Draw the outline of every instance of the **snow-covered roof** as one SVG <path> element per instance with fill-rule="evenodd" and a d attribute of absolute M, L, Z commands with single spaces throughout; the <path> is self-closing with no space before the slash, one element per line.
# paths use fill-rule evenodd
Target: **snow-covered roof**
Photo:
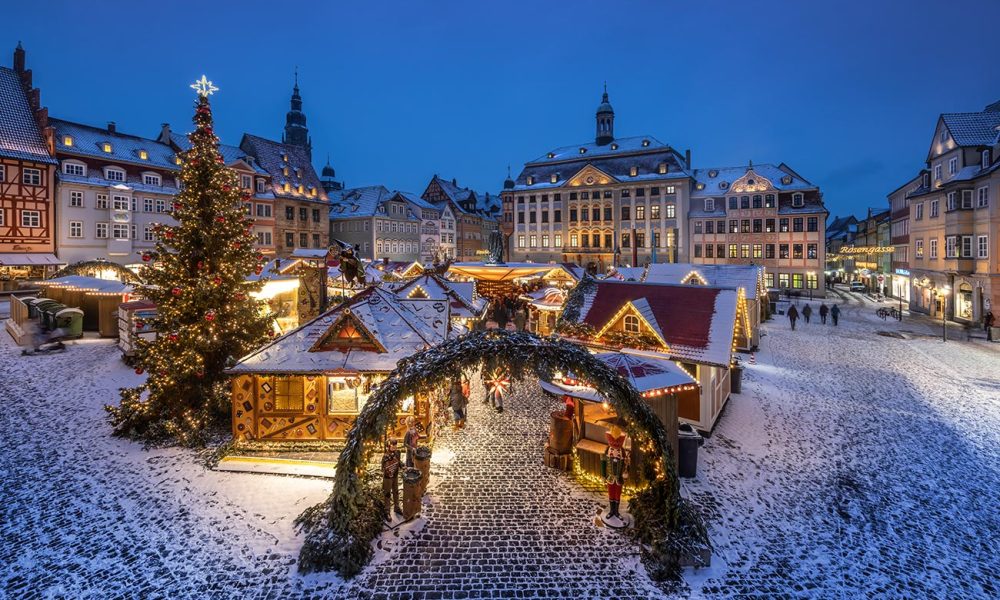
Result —
<path fill-rule="evenodd" d="M 628 352 L 603 352 L 595 355 L 595 357 L 613 368 L 641 393 L 655 391 L 682 386 L 698 386 L 696 380 L 685 370 L 669 359 L 640 355 Z M 539 382 L 543 388 L 551 393 L 564 394 L 594 402 L 602 402 L 606 399 L 593 388 L 585 385 L 575 385 L 559 380 L 549 382 Z"/>
<path fill-rule="evenodd" d="M 764 163 L 726 167 L 694 169 L 695 186 L 691 193 L 691 198 L 708 197 L 716 197 L 737 194 L 750 194 L 759 192 L 746 191 L 740 186 L 740 182 L 749 182 L 749 186 L 760 187 L 763 183 L 768 189 L 761 189 L 760 193 L 769 191 L 774 192 L 794 191 L 815 189 L 816 186 L 804 179 L 784 164 L 778 165 Z"/>
<path fill-rule="evenodd" d="M 131 285 L 117 280 L 111 280 L 78 275 L 70 275 L 36 282 L 34 283 L 43 287 L 52 286 L 71 288 L 93 292 L 121 294 L 127 293 L 133 289 Z"/>
<path fill-rule="evenodd" d="M 369 186 L 347 189 L 331 192 L 329 196 L 331 205 L 328 216 L 332 219 L 338 219 L 362 217 L 370 217 L 384 212 L 382 205 L 393 196 L 393 192 L 381 185 Z"/>
<path fill-rule="evenodd" d="M 255 158 L 257 164 L 271 176 L 272 190 L 275 196 L 290 198 L 302 201 L 327 203 L 327 195 L 312 164 L 309 150 L 298 145 L 278 142 L 250 134 L 245 133 L 238 148 Z M 289 183 L 289 192 L 284 191 L 284 183 Z M 303 193 L 297 192 L 300 184 L 303 188 Z M 312 195 L 314 189 L 316 196 Z"/>
<path fill-rule="evenodd" d="M 755 299 L 759 290 L 763 290 L 764 267 L 756 265 L 717 265 L 682 263 L 657 263 L 648 265 L 644 275 L 636 280 L 649 283 L 687 284 L 699 282 L 703 285 L 744 290 L 745 297 L 749 300 Z"/>
<path fill-rule="evenodd" d="M 399 360 L 443 342 L 448 337 L 449 307 L 447 302 L 436 300 L 402 300 L 388 290 L 371 287 L 242 359 L 228 371 L 233 374 L 254 373 L 333 373 L 386 372 L 394 370 Z M 359 332 L 359 337 L 349 339 L 340 333 L 348 327 Z"/>
<path fill-rule="evenodd" d="M 724 366 L 728 366 L 730 362 L 738 308 L 738 294 L 736 290 L 703 286 L 622 282 L 606 280 L 595 282 L 586 294 L 577 321 L 589 325 L 598 331 L 609 325 L 626 305 L 632 305 L 667 345 L 666 353 L 674 359 Z"/>
<path fill-rule="evenodd" d="M 110 132 L 107 128 L 95 127 L 50 117 L 49 122 L 54 127 L 56 135 L 55 144 L 56 151 L 61 155 L 80 156 L 110 162 L 122 162 L 154 169 L 165 169 L 176 173 L 180 168 L 176 163 L 176 153 L 173 148 L 156 140 L 118 132 Z M 111 152 L 104 152 L 104 144 L 110 145 Z M 141 152 L 145 152 L 146 158 L 141 158 Z"/>
<path fill-rule="evenodd" d="M 520 298 L 527 300 L 533 306 L 541 310 L 558 310 L 562 308 L 567 298 L 567 294 L 565 290 L 554 287 L 546 287 L 520 296 Z"/>
<path fill-rule="evenodd" d="M 295 269 L 303 260 L 294 258 L 286 259 L 275 258 L 266 263 L 260 274 L 252 273 L 247 277 L 247 281 L 258 281 L 262 279 L 267 279 L 272 281 L 282 279 L 297 279 L 299 276 L 295 273 Z"/>
<path fill-rule="evenodd" d="M 488 299 L 475 295 L 473 282 L 469 285 L 457 287 L 455 283 L 446 280 L 435 274 L 427 273 L 392 286 L 394 293 L 401 298 L 424 298 L 449 302 L 452 317 L 471 318 L 481 318 L 488 307 Z"/>
<path fill-rule="evenodd" d="M 984 112 L 960 113 L 943 113 L 941 117 L 955 143 L 961 146 L 990 146 L 996 141 L 1000 124 L 1000 112 L 994 111 L 982 111 Z"/>
<path fill-rule="evenodd" d="M 29 160 L 52 164 L 56 162 L 50 155 L 35 118 L 19 74 L 12 69 L 0 66 L 0 156 L 14 159 Z"/>
<path fill-rule="evenodd" d="M 262 168 L 252 156 L 239 147 L 220 143 L 217 149 L 227 165 L 230 165 L 238 161 L 242 161 L 252 167 L 259 174 L 266 175 L 267 171 Z M 170 132 L 170 143 L 183 150 L 188 150 L 192 146 L 188 135 L 175 132 Z M 255 194 L 259 197 L 262 194 Z"/>
<path fill-rule="evenodd" d="M 641 281 L 645 272 L 645 267 L 620 267 L 612 267 L 604 277 L 604 279 L 615 279 L 621 281 L 626 281 L 630 280 L 635 281 Z"/>

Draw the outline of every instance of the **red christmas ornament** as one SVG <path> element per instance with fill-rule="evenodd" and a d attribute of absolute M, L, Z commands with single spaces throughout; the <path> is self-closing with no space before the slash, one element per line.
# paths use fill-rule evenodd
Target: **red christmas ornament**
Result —
<path fill-rule="evenodd" d="M 173 333 L 169 334 L 168 335 L 168 339 L 171 341 L 176 341 L 178 338 L 177 334 Z"/>
<path fill-rule="evenodd" d="M 239 249 L 241 246 L 242 245 L 238 242 L 234 242 L 233 244 L 233 248 L 235 249 Z"/>
<path fill-rule="evenodd" d="M 135 322 L 136 327 L 141 329 L 146 325 L 145 321 L 141 319 L 137 319 Z"/>
<path fill-rule="evenodd" d="M 200 270 L 202 269 L 204 265 L 203 261 L 198 261 L 196 264 L 197 269 Z"/>
<path fill-rule="evenodd" d="M 195 375 L 199 378 L 203 378 L 204 376 L 204 372 L 202 371 L 198 371 Z"/>
<path fill-rule="evenodd" d="M 210 322 L 214 321 L 216 314 L 215 316 L 215 311 L 211 310 L 205 314 L 205 320 Z"/>
<path fill-rule="evenodd" d="M 231 191 L 231 187 L 228 185 L 224 185 L 223 187 L 223 191 L 226 192 L 227 192 Z"/>
<path fill-rule="evenodd" d="M 249 192 L 245 192 L 241 195 L 244 200 L 248 200 L 251 198 L 251 194 Z"/>
<path fill-rule="evenodd" d="M 144 370 L 142 367 L 138 367 L 135 369 L 135 373 L 138 375 L 139 375 L 143 374 Z"/>
<path fill-rule="evenodd" d="M 174 235 L 174 233 L 172 230 L 168 230 L 165 234 L 165 237 L 168 239 L 173 239 Z"/>
<path fill-rule="evenodd" d="M 213 280 L 214 285 L 218 286 L 219 285 L 223 282 L 222 281 L 221 277 L 216 276 Z"/>
<path fill-rule="evenodd" d="M 199 159 L 195 158 L 193 158 L 188 162 L 193 166 L 197 166 L 199 163 Z"/>
<path fill-rule="evenodd" d="M 182 293 L 182 289 L 178 287 L 174 287 L 171 291 L 172 293 L 175 297 L 179 297 Z"/>
<path fill-rule="evenodd" d="M 225 217 L 220 215 L 221 216 L 217 216 L 215 220 L 219 223 L 225 223 Z"/>
<path fill-rule="evenodd" d="M 263 266 L 258 265 L 255 269 L 255 274 L 259 275 L 261 274 L 263 270 Z"/>
<path fill-rule="evenodd" d="M 220 164 L 222 164 L 224 163 L 224 159 L 220 156 L 219 155 L 216 159 L 216 162 Z"/>
<path fill-rule="evenodd" d="M 239 293 L 234 294 L 234 299 L 238 301 L 241 301 L 245 299 L 245 295 L 242 293 L 237 292 Z"/>
<path fill-rule="evenodd" d="M 176 203 L 173 203 L 173 210 L 177 211 L 178 209 L 179 211 L 182 206 L 182 203 L 178 202 L 174 202 Z"/>
<path fill-rule="evenodd" d="M 141 257 L 144 262 L 149 262 L 152 258 L 151 254 L 145 253 Z"/>

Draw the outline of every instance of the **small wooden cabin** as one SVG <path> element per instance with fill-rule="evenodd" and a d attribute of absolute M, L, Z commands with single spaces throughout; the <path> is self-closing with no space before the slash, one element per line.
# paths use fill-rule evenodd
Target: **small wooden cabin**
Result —
<path fill-rule="evenodd" d="M 614 368 L 636 388 L 666 428 L 676 456 L 677 445 L 678 405 L 682 397 L 698 397 L 698 384 L 688 373 L 668 359 L 644 356 L 623 352 L 603 352 L 595 356 Z M 579 469 L 586 473 L 599 475 L 602 457 L 607 448 L 605 435 L 612 424 L 620 419 L 598 390 L 579 380 L 571 373 L 550 382 L 540 381 L 541 387 L 547 392 L 564 397 L 572 398 L 575 410 L 574 439 Z M 632 451 L 631 480 L 638 481 L 641 470 L 640 466 L 643 458 L 641 450 L 627 443 L 626 448 Z"/>
<path fill-rule="evenodd" d="M 395 369 L 398 361 L 443 342 L 449 335 L 449 307 L 446 301 L 427 299 L 400 299 L 390 291 L 371 287 L 241 360 L 227 372 L 232 374 L 232 412 L 234 437 L 241 441 L 342 441 L 375 388 Z M 404 399 L 390 435 L 402 438 L 407 417 L 415 416 L 420 430 L 429 431 L 431 408 L 427 393 Z"/>
<path fill-rule="evenodd" d="M 32 283 L 43 289 L 43 295 L 67 306 L 81 309 L 84 313 L 83 327 L 85 331 L 97 331 L 101 337 L 117 337 L 119 333 L 118 308 L 121 303 L 129 300 L 131 296 L 132 286 L 118 281 L 75 275 L 67 276 Z"/>

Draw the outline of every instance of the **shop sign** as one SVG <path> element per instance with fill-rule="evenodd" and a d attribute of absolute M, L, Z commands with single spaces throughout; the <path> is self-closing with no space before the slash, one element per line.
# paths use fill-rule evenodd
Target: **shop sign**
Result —
<path fill-rule="evenodd" d="M 911 276 L 909 271 L 905 269 L 898 268 L 896 269 L 895 270 L 895 274 L 907 277 Z"/>

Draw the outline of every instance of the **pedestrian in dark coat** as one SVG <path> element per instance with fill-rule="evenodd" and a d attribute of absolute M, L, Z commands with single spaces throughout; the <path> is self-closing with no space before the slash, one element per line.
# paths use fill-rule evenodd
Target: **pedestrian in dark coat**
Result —
<path fill-rule="evenodd" d="M 399 496 L 398 477 L 401 459 L 400 452 L 397 448 L 397 441 L 391 438 L 386 445 L 381 464 L 383 477 L 382 489 L 385 506 L 385 517 L 388 518 L 389 504 L 391 499 L 395 514 L 402 515 L 399 502 Z"/>
<path fill-rule="evenodd" d="M 506 306 L 503 303 L 497 306 L 495 319 L 500 329 L 506 329 L 508 321 L 508 315 Z"/>
<path fill-rule="evenodd" d="M 992 329 L 995 323 L 995 318 L 992 311 L 987 311 L 983 318 L 984 327 L 987 337 L 987 341 L 993 341 L 993 336 Z"/>
<path fill-rule="evenodd" d="M 809 323 L 812 312 L 811 306 L 807 304 L 802 311 L 802 315 L 804 319 L 807 324 Z"/>
<path fill-rule="evenodd" d="M 830 310 L 830 314 L 832 318 L 833 325 L 837 327 L 838 323 L 840 312 L 839 305 L 835 304 Z"/>
<path fill-rule="evenodd" d="M 829 309 L 825 303 L 822 303 L 819 309 L 819 312 L 822 324 L 826 324 L 827 320 L 827 316 L 829 312 Z"/>
<path fill-rule="evenodd" d="M 798 319 L 799 315 L 798 311 L 794 305 L 791 305 L 787 313 L 788 318 L 790 322 L 791 328 L 793 330 L 795 330 L 796 320 Z"/>

